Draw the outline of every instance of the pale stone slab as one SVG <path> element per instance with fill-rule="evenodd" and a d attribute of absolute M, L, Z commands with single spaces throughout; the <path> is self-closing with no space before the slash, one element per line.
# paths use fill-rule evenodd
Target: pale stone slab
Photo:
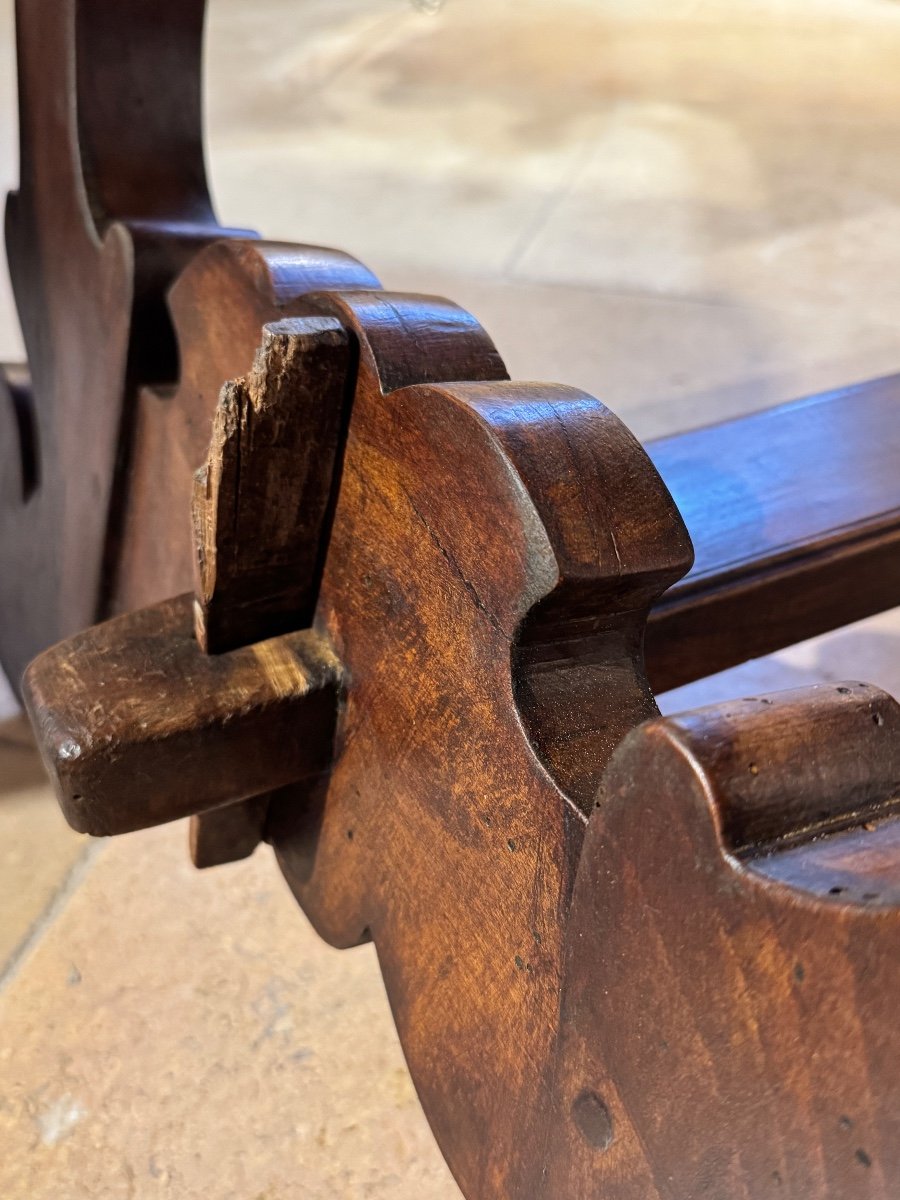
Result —
<path fill-rule="evenodd" d="M 395 1200 L 451 1200 L 458 1195 L 419 1108 L 402 1056 L 371 947 L 340 953 L 325 946 L 305 923 L 266 849 L 241 864 L 198 874 L 188 862 L 183 824 L 105 843 L 82 883 L 0 999 L 0 1196 L 35 1200 L 167 1197 L 178 1200 L 330 1200 L 368 1197 Z"/>
<path fill-rule="evenodd" d="M 0 987 L 32 937 L 39 935 L 42 920 L 84 852 L 86 841 L 71 832 L 61 816 L 24 722 L 16 718 L 0 722 Z"/>

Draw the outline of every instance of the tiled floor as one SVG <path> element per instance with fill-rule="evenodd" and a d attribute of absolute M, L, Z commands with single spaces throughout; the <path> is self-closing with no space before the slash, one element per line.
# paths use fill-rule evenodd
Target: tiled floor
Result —
<path fill-rule="evenodd" d="M 223 218 L 283 237 L 342 245 L 370 263 L 390 286 L 447 293 L 475 311 L 493 332 L 515 375 L 578 384 L 602 396 L 644 437 L 890 370 L 900 365 L 900 277 L 887 251 L 900 247 L 900 7 L 890 0 L 669 0 L 447 0 L 437 17 L 397 0 L 211 0 L 209 108 L 212 174 Z M 411 1093 L 370 949 L 338 955 L 315 940 L 266 855 L 203 876 L 188 869 L 181 827 L 92 846 L 62 826 L 20 719 L 10 715 L 0 727 L 0 1198 L 12 1200 L 147 1198 L 448 1200 L 456 1194 Z M 813 680 L 863 677 L 900 693 L 900 617 L 893 613 L 664 698 L 668 708 Z M 15 181 L 11 0 L 0 0 L 0 184 Z M 0 289 L 0 359 L 20 352 L 8 292 Z"/>

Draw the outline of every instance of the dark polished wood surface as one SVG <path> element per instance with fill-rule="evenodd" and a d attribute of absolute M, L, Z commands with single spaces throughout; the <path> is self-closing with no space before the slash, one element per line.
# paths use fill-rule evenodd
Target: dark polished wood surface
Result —
<path fill-rule="evenodd" d="M 669 591 L 656 608 L 648 630 L 648 666 L 657 691 L 675 686 L 705 675 L 900 604 L 900 376 L 891 376 L 790 403 L 749 416 L 649 444 L 648 452 L 666 482 L 686 522 L 696 549 L 693 570 Z"/>

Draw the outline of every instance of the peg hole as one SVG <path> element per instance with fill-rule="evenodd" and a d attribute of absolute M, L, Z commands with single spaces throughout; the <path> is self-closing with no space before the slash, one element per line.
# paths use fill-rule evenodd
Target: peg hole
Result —
<path fill-rule="evenodd" d="M 606 1151 L 611 1146 L 614 1137 L 613 1122 L 607 1106 L 600 1096 L 593 1090 L 585 1089 L 576 1097 L 571 1110 L 572 1116 L 584 1140 L 595 1150 Z"/>

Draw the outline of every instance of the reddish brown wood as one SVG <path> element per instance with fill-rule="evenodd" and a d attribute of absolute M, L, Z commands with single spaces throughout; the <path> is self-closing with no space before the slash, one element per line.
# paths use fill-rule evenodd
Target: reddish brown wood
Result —
<path fill-rule="evenodd" d="M 39 456 L 36 488 L 27 503 L 10 497 L 0 509 L 0 541 L 4 549 L 4 570 L 0 576 L 0 659 L 13 682 L 36 650 L 98 618 L 104 557 L 120 442 L 136 382 L 165 377 L 174 369 L 171 335 L 160 298 L 165 287 L 198 246 L 223 233 L 213 220 L 206 193 L 199 122 L 199 61 L 204 0 L 140 0 L 129 7 L 129 21 L 110 21 L 110 8 L 99 0 L 19 0 L 17 7 L 21 163 L 19 191 L 8 199 L 6 222 L 7 253 L 31 371 L 32 397 L 27 423 Z M 18 437 L 4 444 L 4 454 L 19 458 Z"/>
<path fill-rule="evenodd" d="M 339 946 L 374 936 L 411 1070 L 441 1145 L 465 1189 L 477 1196 L 509 1195 L 521 1168 L 521 1131 L 536 1112 L 554 1041 L 564 911 L 585 817 L 606 759 L 626 729 L 656 712 L 640 661 L 640 633 L 651 601 L 689 564 L 690 546 L 672 502 L 640 446 L 602 404 L 572 389 L 505 383 L 503 365 L 486 335 L 468 314 L 442 301 L 377 293 L 320 297 L 321 310 L 339 318 L 360 349 L 355 391 L 317 617 L 318 633 L 348 671 L 330 780 L 310 790 L 284 788 L 270 810 L 268 827 L 289 882 L 319 931 Z M 164 638 L 164 612 L 158 607 L 110 623 L 42 656 L 28 671 L 28 699 L 70 811 L 89 811 L 95 831 L 195 810 L 228 798 L 217 784 L 200 786 L 210 753 L 220 760 L 223 745 L 205 732 L 206 712 L 237 703 L 239 724 L 247 711 L 242 697 L 222 698 L 237 651 L 196 664 L 200 651 L 176 641 L 168 654 L 147 641 L 146 624 Z M 108 672 L 127 681 L 121 720 L 75 736 L 84 687 L 95 688 Z M 150 710 L 167 696 L 165 732 L 135 733 L 125 698 L 153 654 L 160 665 Z M 243 737 L 235 736 L 236 800 L 249 770 L 259 791 L 286 783 L 272 742 L 253 755 Z M 159 752 L 193 725 L 195 779 L 185 782 L 180 756 Z M 296 744 L 321 743 L 321 732 L 297 710 Z M 68 742 L 108 748 L 105 754 L 60 755 Z M 130 806 L 122 806 L 123 775 L 143 782 Z M 83 681 L 74 695 L 53 682 L 67 673 Z M 483 382 L 441 384 L 439 380 L 480 376 Z"/>
<path fill-rule="evenodd" d="M 668 485 L 692 535 L 696 553 L 694 568 L 656 606 L 647 632 L 648 667 L 656 690 L 662 691 L 900 604 L 900 376 L 892 376 L 787 404 L 740 419 L 659 441 L 648 446 L 649 454 Z"/>
<path fill-rule="evenodd" d="M 217 653 L 311 624 L 315 607 L 318 581 L 327 543 L 327 520 L 335 487 L 339 448 L 346 430 L 347 386 L 350 379 L 350 346 L 342 325 L 333 318 L 307 316 L 264 326 L 262 344 L 249 377 L 226 384 L 216 412 L 208 461 L 195 478 L 193 509 L 197 567 L 196 635 L 205 653 Z"/>
<path fill-rule="evenodd" d="M 309 630 L 219 655 L 203 653 L 193 634 L 193 596 L 187 595 L 103 623 L 42 654 L 30 665 L 26 679 L 26 699 L 44 759 L 66 817 L 76 830 L 100 836 L 128 832 L 203 811 L 315 775 L 330 764 L 340 670 L 329 644 Z M 296 737 L 298 722 L 306 736 Z"/>
<path fill-rule="evenodd" d="M 784 693 L 652 722 L 629 736 L 615 755 L 589 826 L 575 889 L 567 950 L 556 1102 L 550 1111 L 547 1159 L 536 1166 L 534 1196 L 602 1196 L 620 1200 L 716 1195 L 733 1200 L 888 1199 L 900 1181 L 900 1030 L 895 1017 L 900 939 L 900 823 L 897 818 L 897 780 L 900 776 L 900 707 L 876 688 L 849 684 Z"/>
<path fill-rule="evenodd" d="M 660 725 L 641 661 L 642 632 L 652 604 L 690 563 L 690 543 L 671 498 L 645 452 L 601 404 L 571 389 L 508 383 L 495 349 L 469 315 L 440 300 L 352 292 L 318 295 L 309 302 L 347 332 L 359 355 L 314 633 L 287 635 L 265 644 L 282 661 L 293 638 L 312 638 L 333 665 L 323 692 L 328 705 L 311 713 L 308 683 L 257 727 L 241 693 L 253 648 L 212 657 L 165 625 L 165 604 L 99 628 L 39 659 L 29 673 L 30 703 L 71 815 L 99 830 L 136 826 L 279 788 L 278 797 L 223 809 L 193 827 L 193 854 L 207 865 L 248 851 L 266 831 L 294 893 L 321 934 L 340 947 L 373 937 L 411 1073 L 441 1146 L 467 1197 L 494 1197 L 679 1196 L 723 1178 L 729 1200 L 758 1200 L 779 1173 L 786 1196 L 801 1200 L 802 1169 L 782 1170 L 785 1155 L 815 1160 L 825 1128 L 795 1114 L 775 1122 L 802 1140 L 766 1149 L 751 1118 L 762 1099 L 744 1100 L 745 1074 L 717 1064 L 748 1018 L 727 990 L 716 1011 L 724 1026 L 711 1078 L 684 1038 L 675 1076 L 648 1077 L 633 1036 L 607 1069 L 604 1031 L 637 1028 L 629 1005 L 649 1003 L 643 874 L 672 906 L 674 926 L 658 944 L 679 947 L 674 979 L 659 987 L 660 1023 L 669 998 L 693 986 L 692 1021 L 710 1021 L 699 999 L 725 969 L 714 959 L 681 967 L 692 923 L 703 930 L 697 953 L 721 945 L 695 914 L 729 922 L 727 897 L 788 869 L 794 876 L 778 896 L 772 930 L 751 935 L 766 964 L 775 938 L 797 922 L 797 954 L 820 962 L 815 1011 L 823 1022 L 837 1000 L 826 979 L 845 970 L 841 940 L 828 933 L 828 914 L 805 933 L 811 880 L 855 870 L 860 904 L 871 904 L 875 877 L 896 874 L 892 817 L 898 716 L 883 696 L 850 686 L 822 697 L 766 700 L 691 719 L 704 736 L 685 761 L 707 764 L 695 786 L 647 738 L 663 765 L 630 766 L 623 777 L 650 805 L 621 802 L 631 878 L 612 853 L 592 851 L 606 808 L 594 809 L 605 766 L 631 728 L 617 762 Z M 693 785 L 716 799 L 721 845 L 696 833 L 681 855 L 666 836 Z M 67 675 L 94 691 L 106 677 L 128 680 L 115 721 L 85 730 Z M 134 684 L 153 660 L 167 701 L 165 727 L 137 735 Z M 703 1115 L 703 1140 L 656 1134 L 671 1087 Z M 791 1076 L 791 1063 L 750 1049 L 741 1060 L 758 1090 Z M 839 842 L 884 819 L 879 866 L 870 870 Z M 838 1156 L 821 1194 L 843 1200 L 854 1163 Z M 861 1197 L 886 1200 L 898 1172 L 871 1173 L 871 1151 Z M 821 1032 L 831 1062 L 848 1053 L 849 1026 Z M 705 899 L 686 890 L 687 862 L 701 880 L 726 881 Z M 610 890 L 620 897 L 616 929 L 595 935 Z M 639 850 L 653 829 L 652 810 L 662 832 L 659 852 L 644 868 Z M 277 749 L 285 739 L 317 751 L 313 769 Z M 887 1061 L 898 1057 L 872 1011 L 870 1028 Z M 899 919 L 888 889 L 879 910 L 889 932 Z M 613 978 L 620 998 L 597 1016 L 594 992 L 610 995 Z M 192 747 L 190 779 L 168 745 Z M 124 779 L 144 784 L 123 808 Z M 72 759 L 59 751 L 70 742 L 93 750 Z M 339 675 L 347 682 L 337 710 L 332 689 Z M 891 1086 L 879 1081 L 876 1094 L 893 1104 Z M 870 943 L 880 965 L 888 945 Z M 818 1106 L 823 1075 L 807 1099 Z M 580 847 L 590 815 L 588 853 Z"/>
<path fill-rule="evenodd" d="M 384 294 L 366 267 L 335 251 L 257 243 L 218 228 L 206 193 L 199 128 L 199 57 L 203 2 L 136 0 L 126 18 L 100 0 L 19 2 L 23 185 L 8 209 L 8 240 L 32 375 L 0 377 L 0 437 L 6 449 L 0 510 L 5 559 L 0 654 L 13 673 L 32 650 L 108 611 L 147 605 L 48 650 L 28 670 L 29 707 L 67 816 L 77 828 L 111 834 L 192 814 L 192 853 L 199 866 L 244 856 L 267 836 L 295 895 L 323 936 L 339 947 L 374 939 L 409 1066 L 434 1131 L 468 1200 L 675 1200 L 712 1195 L 721 1200 L 893 1200 L 900 1185 L 900 1046 L 892 1017 L 900 910 L 900 709 L 864 684 L 751 701 L 660 722 L 643 661 L 645 629 L 653 684 L 668 687 L 900 601 L 897 380 L 880 381 L 656 444 L 648 455 L 597 400 L 555 385 L 510 383 L 492 341 L 469 315 L 444 300 Z M 191 582 L 191 476 L 205 457 L 221 382 L 246 374 L 266 321 L 300 319 L 271 338 L 250 377 L 226 390 L 198 508 L 203 646 L 191 633 Z"/>
<path fill-rule="evenodd" d="M 14 682 L 30 653 L 105 612 L 137 607 L 189 587 L 189 529 L 182 515 L 191 473 L 202 461 L 210 418 L 221 382 L 245 371 L 263 322 L 304 308 L 303 294 L 320 289 L 374 286 L 372 274 L 344 254 L 301 247 L 218 246 L 194 272 L 196 250 L 222 235 L 209 203 L 202 161 L 199 70 L 203 0 L 166 7 L 140 0 L 124 22 L 98 0 L 19 5 L 22 171 L 20 193 L 10 201 L 7 239 L 34 380 L 33 407 L 19 406 L 17 425 L 34 451 L 34 493 L 26 506 L 16 495 L 0 509 L 0 538 L 6 548 L 0 653 Z M 657 686 L 665 687 L 876 610 L 897 600 L 894 545 L 897 520 L 877 499 L 886 524 L 854 542 L 843 512 L 793 543 L 758 539 L 742 573 L 719 554 L 719 575 L 702 567 L 665 605 L 650 630 L 651 669 Z M 710 488 L 682 489 L 677 460 L 671 479 L 704 560 L 729 527 L 701 498 Z M 849 466 L 878 450 L 858 432 L 873 428 L 869 415 L 843 422 L 859 449 Z M 841 588 L 840 575 L 851 566 L 861 572 L 862 587 Z M 727 435 L 722 445 L 735 465 L 748 457 Z M 773 474 L 763 466 L 746 483 L 757 492 Z M 846 412 L 862 407 L 857 393 L 841 406 Z M 789 439 L 802 467 L 802 437 Z M 17 436 L 4 441 L 19 460 Z M 728 508 L 745 508 L 732 490 Z M 170 313 L 164 296 L 174 278 Z"/>
<path fill-rule="evenodd" d="M 189 512 L 194 472 L 204 464 L 209 446 L 213 415 L 223 383 L 248 373 L 260 341 L 263 324 L 312 312 L 307 295 L 328 289 L 378 288 L 376 276 L 350 256 L 330 249 L 235 239 L 216 243 L 195 257 L 170 290 L 168 303 L 177 335 L 181 370 L 175 389 L 143 389 L 138 397 L 128 489 L 122 501 L 110 603 L 115 612 L 140 607 L 190 589 L 195 581 Z"/>
<path fill-rule="evenodd" d="M 263 840 L 270 799 L 269 793 L 240 802 L 233 803 L 199 814 L 192 814 L 190 821 L 189 848 L 192 863 L 199 870 L 241 860 L 252 855 Z"/>
<path fill-rule="evenodd" d="M 278 708 L 245 738 L 247 658 L 263 646 L 211 657 L 164 625 L 165 604 L 99 628 L 39 659 L 29 673 L 30 702 L 71 814 L 99 829 L 130 827 L 279 787 L 264 822 L 290 886 L 320 933 L 339 947 L 374 938 L 405 1053 L 429 1121 L 467 1197 L 682 1197 L 722 1183 L 727 1200 L 761 1200 L 773 1185 L 798 1200 L 814 1166 L 822 1197 L 889 1200 L 900 1170 L 889 1149 L 893 1114 L 873 1125 L 845 1112 L 879 1151 L 830 1143 L 830 1090 L 847 1085 L 847 1109 L 898 1108 L 888 1067 L 872 1080 L 858 1065 L 873 1053 L 897 1064 L 884 998 L 850 1005 L 833 984 L 857 971 L 839 921 L 853 920 L 867 969 L 888 974 L 898 925 L 895 815 L 900 713 L 881 693 L 851 685 L 804 697 L 771 698 L 659 723 L 640 654 L 649 607 L 690 563 L 690 543 L 672 500 L 645 452 L 601 404 L 573 390 L 506 382 L 494 346 L 467 314 L 443 302 L 373 292 L 316 296 L 318 310 L 337 320 L 358 350 L 351 411 L 314 630 L 263 644 L 280 661 L 294 638 L 311 638 L 329 663 L 327 707 L 311 718 L 306 677 L 284 721 Z M 250 851 L 263 821 L 260 804 L 223 812 L 223 824 L 194 827 L 194 854 L 204 863 Z M 823 1057 L 798 1091 L 790 1037 L 759 1040 L 771 1023 L 789 1028 L 809 963 L 818 982 L 805 991 L 817 1040 L 805 1042 L 799 1061 Z M 113 725 L 76 726 L 83 702 L 66 678 L 87 679 L 91 695 L 106 677 L 127 681 Z M 144 738 L 134 684 L 149 660 L 158 662 L 168 719 Z M 276 749 L 293 734 L 290 744 L 316 747 L 314 770 Z M 757 1115 L 773 1085 L 781 1090 L 776 1118 L 762 1123 Z M 187 787 L 181 758 L 159 751 L 169 743 L 192 747 Z M 124 810 L 125 779 L 143 783 Z M 339 675 L 346 683 L 336 710 L 332 691 Z M 91 754 L 61 754 L 70 741 Z M 482 382 L 439 382 L 480 373 Z M 856 1074 L 838 1073 L 851 1054 Z"/>
<path fill-rule="evenodd" d="M 6 568 L 0 577 L 0 661 L 15 687 L 27 660 L 47 645 L 113 611 L 164 598 L 191 587 L 190 526 L 185 517 L 193 471 L 203 462 L 215 400 L 224 381 L 247 371 L 264 322 L 305 310 L 298 297 L 328 287 L 378 287 L 374 275 L 346 254 L 319 248 L 247 243 L 248 231 L 222 228 L 212 212 L 203 166 L 200 63 L 205 0 L 136 0 L 126 15 L 100 0 L 17 0 L 21 166 L 19 191 L 7 200 L 6 244 L 33 384 L 13 415 L 3 414 L 3 477 L 20 474 L 23 455 L 34 454 L 34 486 L 26 504 L 16 487 L 0 503 L 0 539 Z M 186 271 L 199 251 L 224 238 L 240 242 L 234 252 L 213 250 L 196 272 Z"/>
<path fill-rule="evenodd" d="M 332 778 L 312 813 L 283 797 L 271 819 L 275 848 L 290 885 L 321 935 L 343 947 L 373 936 L 405 1053 L 425 1111 L 465 1194 L 478 1197 L 508 1196 L 521 1163 L 524 1131 L 539 1106 L 555 1034 L 562 923 L 584 819 L 577 802 L 559 789 L 528 740 L 516 693 L 533 726 L 564 679 L 579 677 L 580 695 L 570 707 L 569 743 L 558 724 L 542 753 L 559 780 L 599 778 L 605 756 L 632 721 L 655 711 L 636 654 L 643 615 L 656 594 L 688 567 L 690 547 L 675 509 L 640 446 L 600 403 L 572 389 L 509 383 L 408 386 L 411 349 L 420 348 L 425 373 L 433 311 L 426 306 L 370 305 L 350 297 L 343 310 L 360 343 L 360 370 L 317 622 L 331 638 L 353 684 L 348 689 Z M 590 718 L 578 713 L 578 698 L 589 696 L 595 684 Z"/>
<path fill-rule="evenodd" d="M 204 653 L 217 653 L 310 625 L 318 596 L 318 588 L 340 468 L 339 455 L 348 422 L 354 354 L 342 326 L 334 318 L 315 316 L 283 320 L 265 327 L 251 375 L 225 385 L 217 408 L 207 463 L 195 476 L 193 510 L 196 571 L 195 634 Z M 263 837 L 268 805 L 265 795 L 213 811 L 191 814 L 190 844 L 192 859 L 199 868 L 247 857 Z"/>
<path fill-rule="evenodd" d="M 189 504 L 194 473 L 205 461 L 216 403 L 223 381 L 246 371 L 259 343 L 261 327 L 268 322 L 313 311 L 307 295 L 330 288 L 379 287 L 376 277 L 352 257 L 330 249 L 234 239 L 216 243 L 195 257 L 173 285 L 167 300 L 178 339 L 181 368 L 179 383 L 174 389 L 145 388 L 139 393 L 128 482 L 108 557 L 112 561 L 110 606 L 116 611 L 137 608 L 192 586 L 196 556 L 190 541 L 191 524 L 183 516 Z M 262 837 L 261 801 L 245 809 L 243 822 L 235 812 L 213 811 L 192 817 L 191 843 L 198 866 L 247 856 L 254 830 Z M 268 636 L 268 626 L 245 627 L 247 641 Z M 298 546 L 301 557 L 309 550 Z"/>

